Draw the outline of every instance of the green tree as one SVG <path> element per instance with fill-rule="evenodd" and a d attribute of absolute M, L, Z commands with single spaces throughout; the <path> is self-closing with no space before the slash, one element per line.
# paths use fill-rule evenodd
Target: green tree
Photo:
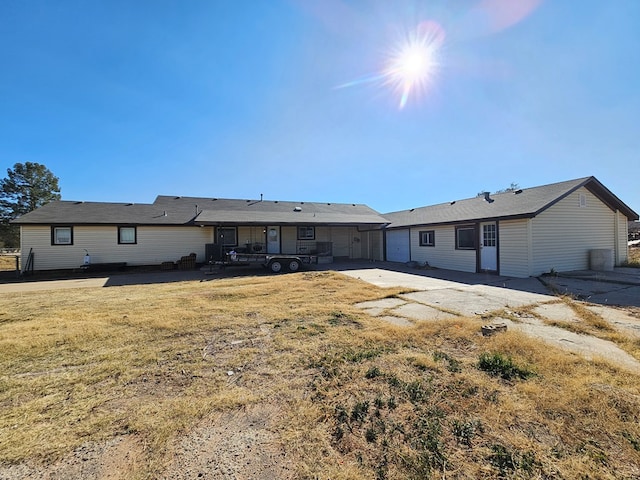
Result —
<path fill-rule="evenodd" d="M 7 177 L 0 181 L 0 243 L 7 247 L 19 247 L 19 228 L 8 223 L 12 220 L 50 202 L 61 198 L 58 178 L 45 166 L 38 163 L 28 162 L 24 163 L 16 163 L 12 169 L 7 169 Z"/>

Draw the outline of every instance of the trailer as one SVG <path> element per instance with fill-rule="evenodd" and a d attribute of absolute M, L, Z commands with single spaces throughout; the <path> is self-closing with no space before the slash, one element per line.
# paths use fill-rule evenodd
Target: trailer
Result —
<path fill-rule="evenodd" d="M 300 270 L 303 265 L 318 264 L 318 257 L 314 255 L 282 254 L 246 253 L 239 253 L 232 251 L 224 254 L 222 259 L 209 262 L 211 266 L 216 266 L 222 270 L 229 266 L 237 266 L 260 265 L 268 269 L 273 273 L 280 273 L 285 271 L 292 272 L 296 272 Z"/>

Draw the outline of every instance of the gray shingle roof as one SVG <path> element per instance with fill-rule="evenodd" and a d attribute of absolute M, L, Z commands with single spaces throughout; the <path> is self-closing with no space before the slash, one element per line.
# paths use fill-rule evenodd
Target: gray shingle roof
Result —
<path fill-rule="evenodd" d="M 56 201 L 45 205 L 16 219 L 13 223 L 26 224 L 86 224 L 91 225 L 112 224 L 183 225 L 195 216 L 192 212 L 190 217 L 183 212 L 173 212 L 164 216 L 165 211 L 160 207 L 150 204 L 115 203 L 93 202 Z"/>
<path fill-rule="evenodd" d="M 365 225 L 371 228 L 380 228 L 387 224 L 392 228 L 420 225 L 447 224 L 505 218 L 523 218 L 535 216 L 580 187 L 587 188 L 613 209 L 620 210 L 630 220 L 637 220 L 639 216 L 592 176 L 578 179 L 531 188 L 523 189 L 517 193 L 512 192 L 490 195 L 492 202 L 488 202 L 482 197 L 478 197 L 381 215 L 366 205 L 358 204 L 223 199 L 194 197 L 158 196 L 153 204 L 58 201 L 50 203 L 13 221 L 18 224 L 49 225 L 53 224 L 94 225 L 239 225 L 264 224 L 285 225 Z"/>
<path fill-rule="evenodd" d="M 258 224 L 357 225 L 368 225 L 374 228 L 386 224 L 387 220 L 366 205 L 350 204 L 265 201 L 203 198 L 193 197 L 158 196 L 153 204 L 110 203 L 94 202 L 58 201 L 50 203 L 15 220 L 19 224 L 69 224 L 104 225 L 122 224 L 145 225 L 181 225 Z"/>
<path fill-rule="evenodd" d="M 176 209 L 181 211 L 199 212 L 194 220 L 195 224 L 249 224 L 293 224 L 298 225 L 302 224 L 343 225 L 363 225 L 380 226 L 386 224 L 387 220 L 368 206 L 361 204 L 354 204 L 257 200 L 218 199 L 213 198 L 175 197 L 159 196 L 154 204 L 172 211 Z"/>
<path fill-rule="evenodd" d="M 619 210 L 630 219 L 637 219 L 638 215 L 620 200 L 594 177 L 583 178 L 510 192 L 490 195 L 491 201 L 487 201 L 483 196 L 424 207 L 383 214 L 390 221 L 389 228 L 396 228 L 414 225 L 427 225 L 448 224 L 497 219 L 514 218 L 529 218 L 534 217 L 577 189 L 584 186 L 597 196 L 605 203 L 611 207 Z"/>

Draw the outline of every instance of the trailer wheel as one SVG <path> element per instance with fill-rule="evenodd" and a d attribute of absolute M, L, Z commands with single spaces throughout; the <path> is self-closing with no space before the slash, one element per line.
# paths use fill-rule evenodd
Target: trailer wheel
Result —
<path fill-rule="evenodd" d="M 268 267 L 271 271 L 273 273 L 279 273 L 283 270 L 283 266 L 280 260 L 273 260 L 269 263 Z"/>
<path fill-rule="evenodd" d="M 296 259 L 291 259 L 288 265 L 288 270 L 291 272 L 296 272 L 300 269 L 301 265 L 300 261 Z"/>

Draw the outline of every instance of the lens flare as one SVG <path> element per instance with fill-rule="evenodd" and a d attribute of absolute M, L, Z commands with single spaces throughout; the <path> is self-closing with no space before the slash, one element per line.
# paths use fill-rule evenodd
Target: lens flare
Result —
<path fill-rule="evenodd" d="M 436 23 L 432 21 L 420 23 L 417 29 L 410 33 L 394 47 L 390 54 L 387 67 L 383 70 L 382 75 L 385 84 L 391 87 L 400 97 L 399 109 L 404 108 L 411 95 L 418 96 L 425 94 L 432 85 L 440 67 L 439 53 L 445 37 L 443 29 Z"/>
<path fill-rule="evenodd" d="M 440 50 L 444 42 L 445 36 L 444 30 L 436 22 L 427 21 L 419 24 L 415 30 L 403 34 L 401 39 L 389 50 L 384 68 L 377 72 L 337 86 L 336 88 L 345 88 L 365 84 L 372 83 L 389 88 L 399 97 L 399 108 L 403 109 L 411 97 L 419 97 L 427 93 L 433 84 L 441 65 L 440 58 Z"/>

